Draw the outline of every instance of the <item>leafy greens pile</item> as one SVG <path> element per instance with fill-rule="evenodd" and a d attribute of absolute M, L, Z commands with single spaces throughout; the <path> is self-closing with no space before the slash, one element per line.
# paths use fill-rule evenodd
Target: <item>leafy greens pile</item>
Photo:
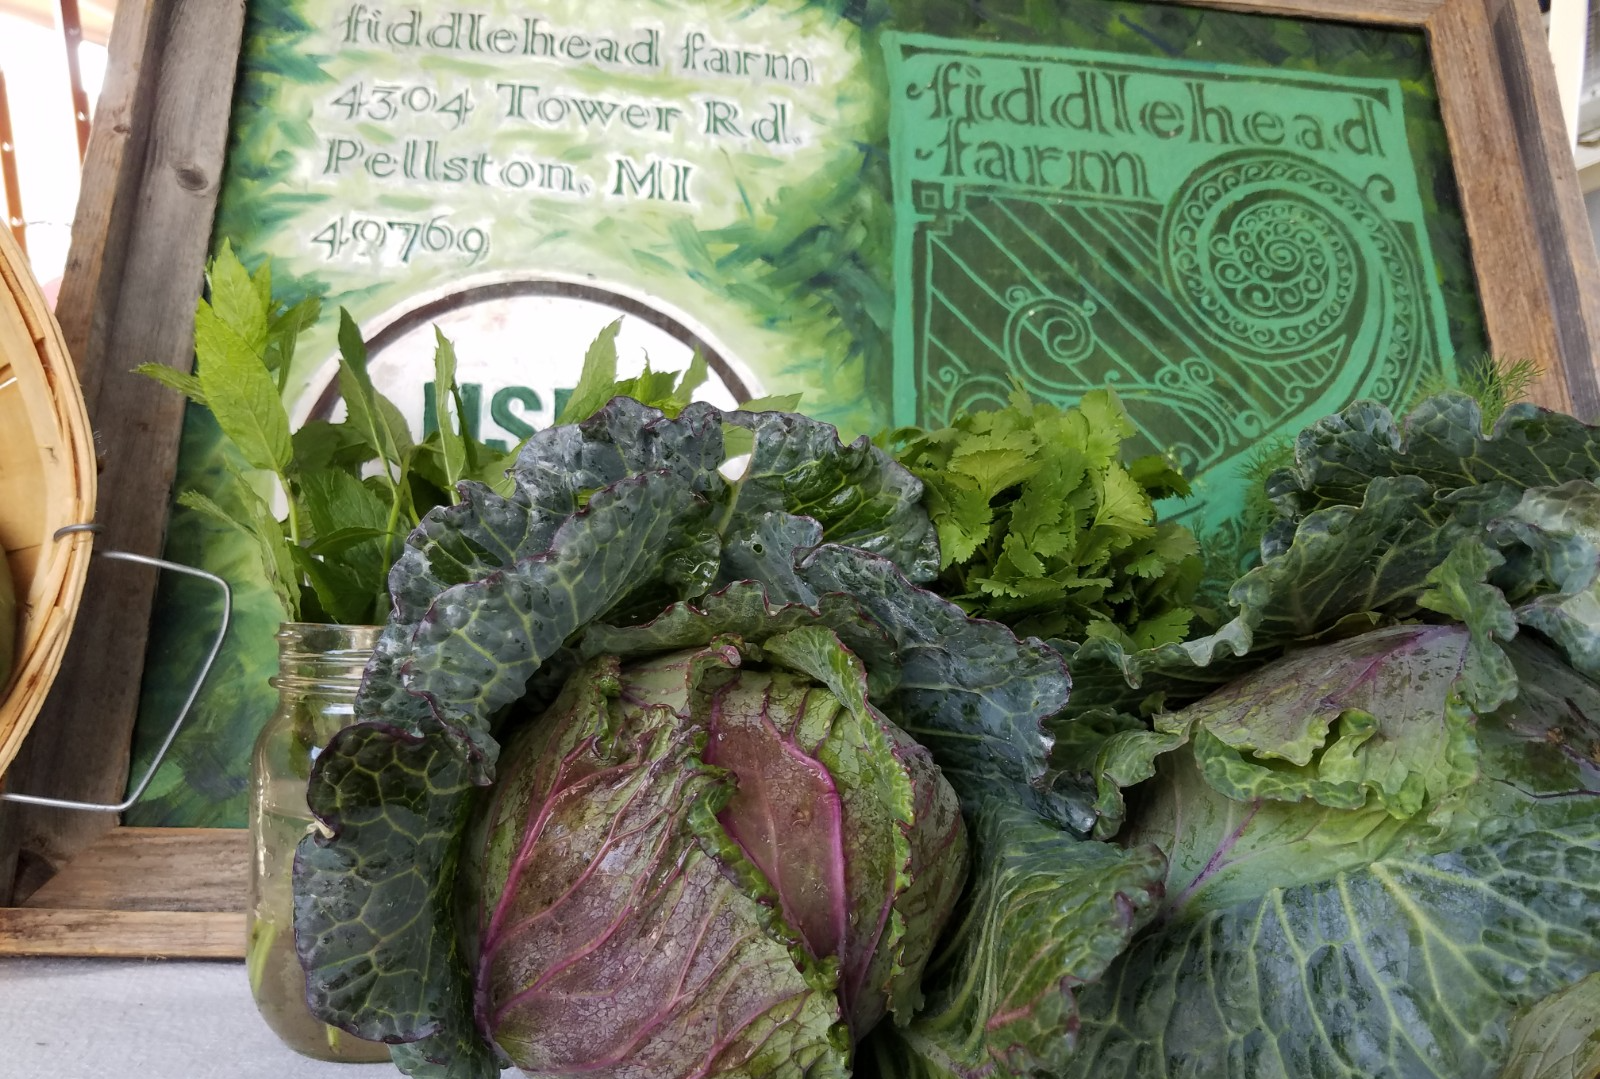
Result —
<path fill-rule="evenodd" d="M 363 333 L 345 309 L 339 309 L 338 387 L 347 412 L 343 421 L 310 420 L 293 433 L 284 401 L 300 337 L 322 318 L 322 300 L 314 295 L 289 303 L 274 295 L 270 260 L 249 271 L 226 241 L 207 269 L 207 295 L 198 301 L 195 320 L 196 368 L 192 375 L 162 364 L 146 363 L 135 369 L 210 411 L 233 453 L 225 458 L 233 481 L 221 503 L 197 491 L 180 492 L 179 503 L 251 539 L 287 621 L 381 624 L 391 607 L 387 578 L 405 537 L 430 509 L 455 502 L 457 483 L 472 479 L 507 493 L 506 473 L 521 447 L 507 453 L 475 438 L 456 381 L 457 360 L 452 343 L 437 331 L 431 401 L 437 427 L 415 440 L 402 413 L 372 382 Z M 579 384 L 560 412 L 559 423 L 587 417 L 616 395 L 630 396 L 676 416 L 709 374 L 699 353 L 684 373 L 644 371 L 633 378 L 617 379 L 617 341 L 621 320 L 604 329 L 588 350 Z M 286 507 L 281 521 L 274 513 L 273 495 Z"/>
<path fill-rule="evenodd" d="M 1196 615 L 1191 606 L 1203 567 L 1194 535 L 1176 523 L 1157 521 L 1153 501 L 1191 493 L 1185 477 L 1164 457 L 1150 454 L 1123 465 L 1120 448 L 1136 429 L 1114 393 L 1098 389 L 1065 410 L 1033 400 L 1019 389 L 1006 408 L 960 415 L 949 428 L 932 431 L 905 428 L 888 437 L 898 460 L 925 484 L 928 509 L 940 535 L 941 575 L 935 587 L 974 616 L 996 619 L 1032 635 L 1078 639 L 1107 635 L 1134 649 L 1183 641 Z"/>
<path fill-rule="evenodd" d="M 1364 402 L 1307 430 L 1269 489 L 1280 517 L 1263 538 L 1261 563 L 1232 586 L 1233 620 L 1187 642 L 1105 632 L 1027 639 L 940 596 L 940 536 L 916 477 L 865 441 L 842 447 L 831 428 L 795 415 L 686 407 L 676 419 L 617 398 L 590 420 L 536 434 L 517 458 L 509 498 L 469 482 L 458 505 L 425 516 L 392 574 L 395 608 L 349 726 L 320 755 L 307 796 L 325 830 L 303 841 L 296 864 L 296 931 L 314 1012 L 356 1035 L 389 1041 L 401 1069 L 418 1076 L 484 1077 L 513 1062 L 531 1075 L 1003 1077 L 1180 1076 L 1588 1079 L 1600 1058 L 1600 654 L 1600 430 L 1530 406 L 1512 406 L 1488 434 L 1472 399 L 1449 393 L 1425 401 L 1404 423 Z M 728 479 L 731 434 L 751 456 L 737 479 Z"/>

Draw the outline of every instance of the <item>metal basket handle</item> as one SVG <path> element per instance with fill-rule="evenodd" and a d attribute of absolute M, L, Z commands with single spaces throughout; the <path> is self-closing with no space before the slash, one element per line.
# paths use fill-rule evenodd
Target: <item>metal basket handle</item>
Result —
<path fill-rule="evenodd" d="M 231 620 L 232 606 L 231 588 L 222 577 L 193 567 L 143 555 L 120 551 L 95 551 L 96 556 L 112 560 L 129 562 L 184 574 L 210 582 L 220 590 L 223 600 L 220 622 L 213 642 L 186 699 L 144 775 L 126 799 L 116 804 L 92 803 L 13 793 L 0 793 L 0 801 L 68 810 L 121 814 L 135 804 L 147 789 L 176 739 L 210 673 L 222 646 Z M 96 524 L 81 524 L 62 527 L 52 537 L 58 541 L 66 535 L 85 532 L 99 534 L 104 527 Z"/>

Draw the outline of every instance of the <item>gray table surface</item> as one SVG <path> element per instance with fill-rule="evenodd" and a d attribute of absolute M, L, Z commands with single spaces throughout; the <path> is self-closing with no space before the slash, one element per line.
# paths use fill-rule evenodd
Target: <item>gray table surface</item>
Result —
<path fill-rule="evenodd" d="M 390 1065 L 331 1064 L 303 1058 L 283 1046 L 259 1018 L 250 995 L 243 963 L 0 958 L 0 1079 L 389 1079 L 401 1074 Z"/>

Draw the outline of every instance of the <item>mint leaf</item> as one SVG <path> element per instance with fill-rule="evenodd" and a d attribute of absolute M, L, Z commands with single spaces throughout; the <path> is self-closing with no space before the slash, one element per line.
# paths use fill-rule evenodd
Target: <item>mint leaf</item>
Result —
<path fill-rule="evenodd" d="M 409 432 L 397 408 L 377 393 L 368 372 L 366 346 L 360 330 L 347 311 L 341 307 L 340 314 L 339 345 L 340 349 L 339 384 L 351 425 L 380 460 L 396 466 L 403 465 L 402 447 L 410 448 Z"/>
<path fill-rule="evenodd" d="M 272 517 L 270 509 L 245 477 L 229 466 L 233 492 L 242 505 L 231 511 L 199 492 L 187 491 L 179 495 L 178 502 L 248 536 L 256 543 L 261 563 L 275 595 L 290 621 L 300 620 L 300 588 L 289 542 L 283 533 L 282 525 Z"/>
<path fill-rule="evenodd" d="M 317 540 L 315 551 L 304 551 L 306 558 L 296 561 L 313 583 L 325 607 L 336 621 L 362 624 L 385 617 L 389 553 L 394 540 L 389 531 L 390 511 L 378 494 L 351 473 L 337 469 L 326 469 L 302 475 L 298 489 Z M 307 560 L 322 567 L 326 559 L 338 554 L 342 565 L 309 571 Z M 335 537 L 350 537 L 352 533 L 370 538 L 333 545 Z"/>
<path fill-rule="evenodd" d="M 300 481 L 301 493 L 316 534 L 325 538 L 348 528 L 366 529 L 383 534 L 387 524 L 389 511 L 379 496 L 361 481 L 349 473 L 338 469 L 327 469 L 305 474 Z"/>
<path fill-rule="evenodd" d="M 799 393 L 772 395 L 752 399 L 739 405 L 737 410 L 754 413 L 765 412 L 792 412 L 797 410 L 803 395 Z"/>
<path fill-rule="evenodd" d="M 456 410 L 458 393 L 456 382 L 457 359 L 453 346 L 436 327 L 435 374 L 434 386 L 435 404 L 446 491 L 451 493 L 466 471 L 467 451 L 464 431 L 457 426 L 457 417 L 461 414 Z"/>
<path fill-rule="evenodd" d="M 318 558 L 306 548 L 292 545 L 288 548 L 295 567 L 310 584 L 323 613 L 328 621 L 352 625 L 365 625 L 381 619 L 381 611 L 375 611 L 374 592 L 370 581 L 363 581 L 352 568 Z"/>
<path fill-rule="evenodd" d="M 380 529 L 365 527 L 345 527 L 317 539 L 305 549 L 313 555 L 325 557 L 343 553 L 355 546 L 375 540 L 382 541 L 389 534 Z"/>
<path fill-rule="evenodd" d="M 336 467 L 356 475 L 371 455 L 364 438 L 349 422 L 337 423 L 311 420 L 293 433 L 294 471 L 299 474 Z"/>
<path fill-rule="evenodd" d="M 599 411 L 614 394 L 617 377 L 617 360 L 616 339 L 622 326 L 619 319 L 604 328 L 587 350 L 577 387 L 555 420 L 558 425 L 582 420 Z"/>
<path fill-rule="evenodd" d="M 697 347 L 694 351 L 690 365 L 683 374 L 676 388 L 664 404 L 663 410 L 670 416 L 676 416 L 691 403 L 695 391 L 706 382 L 709 376 L 709 371 L 703 351 Z"/>
<path fill-rule="evenodd" d="M 183 394 L 196 404 L 206 406 L 207 402 L 204 390 L 198 377 L 161 364 L 147 363 L 136 366 L 135 371 Z"/>
<path fill-rule="evenodd" d="M 255 344 L 241 336 L 237 328 L 224 321 L 204 299 L 197 305 L 195 323 L 198 380 L 204 397 L 225 436 L 234 443 L 250 467 L 282 475 L 288 471 L 293 455 L 288 418 L 276 385 L 263 364 L 261 350 L 264 345 L 265 312 L 261 312 L 261 341 Z M 244 296 L 253 303 L 255 292 L 248 288 Z"/>
<path fill-rule="evenodd" d="M 305 299 L 273 316 L 269 324 L 267 345 L 264 354 L 264 361 L 269 370 L 278 373 L 280 391 L 284 388 L 290 370 L 300 334 L 315 325 L 321 316 L 321 298 L 314 296 Z"/>
<path fill-rule="evenodd" d="M 226 240 L 208 272 L 210 300 L 209 306 L 220 323 L 237 336 L 247 350 L 257 356 L 263 354 L 267 344 L 271 307 L 270 264 L 264 262 L 253 279 Z"/>

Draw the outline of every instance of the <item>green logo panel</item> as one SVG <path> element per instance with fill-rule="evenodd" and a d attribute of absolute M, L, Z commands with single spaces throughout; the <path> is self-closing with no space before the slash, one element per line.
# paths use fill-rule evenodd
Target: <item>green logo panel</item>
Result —
<path fill-rule="evenodd" d="M 1407 149 L 1399 83 L 1143 59 L 1087 51 L 975 44 L 914 35 L 888 35 L 892 146 L 897 224 L 896 422 L 940 425 L 959 410 L 1003 401 L 1014 383 L 1045 399 L 1068 405 L 1091 388 L 1112 387 L 1122 396 L 1150 448 L 1170 452 L 1197 481 L 1199 498 L 1181 512 L 1203 531 L 1225 530 L 1240 508 L 1241 471 L 1262 442 L 1286 435 L 1359 396 L 1404 403 L 1422 380 L 1451 370 L 1443 297 L 1434 276 L 1413 158 Z"/>

